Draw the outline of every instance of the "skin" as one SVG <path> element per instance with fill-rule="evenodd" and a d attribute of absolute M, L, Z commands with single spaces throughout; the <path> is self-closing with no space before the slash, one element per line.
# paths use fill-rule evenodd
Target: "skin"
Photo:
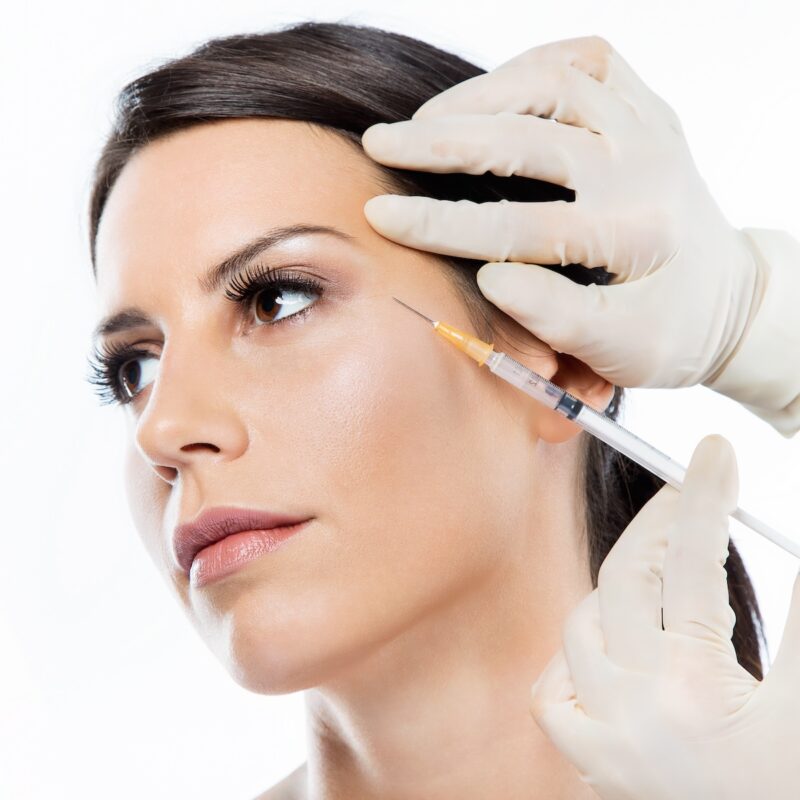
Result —
<path fill-rule="evenodd" d="M 592 589 L 584 544 L 578 458 L 582 429 L 493 376 L 437 336 L 430 327 L 390 298 L 394 295 L 431 317 L 472 331 L 465 307 L 437 256 L 392 243 L 371 229 L 361 210 L 368 198 L 385 192 L 376 167 L 358 148 L 322 128 L 290 120 L 234 120 L 196 126 L 143 147 L 125 166 L 109 197 L 97 237 L 98 298 L 103 316 L 130 305 L 142 306 L 157 324 L 110 336 L 108 342 L 147 343 L 159 371 L 143 375 L 144 390 L 125 409 L 128 431 L 125 478 L 130 508 L 144 545 L 200 635 L 240 685 L 261 695 L 306 691 L 310 760 L 261 798 L 531 798 L 596 797 L 540 730 L 529 713 L 529 688 L 561 643 L 561 627 L 570 610 Z M 329 236 L 305 237 L 274 250 L 261 262 L 324 276 L 326 291 L 303 318 L 270 325 L 263 314 L 243 315 L 223 294 L 203 295 L 196 280 L 205 270 L 269 227 L 300 223 L 333 225 L 356 237 L 351 244 Z M 315 518 L 298 535 L 226 578 L 195 588 L 170 554 L 173 526 L 217 505 L 247 506 Z M 494 344 L 598 409 L 609 403 L 614 387 L 571 358 L 557 353 L 508 318 L 513 345 L 498 335 Z"/>

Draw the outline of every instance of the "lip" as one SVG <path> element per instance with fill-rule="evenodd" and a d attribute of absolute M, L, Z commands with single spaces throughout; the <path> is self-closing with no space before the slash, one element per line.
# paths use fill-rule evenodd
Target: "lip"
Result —
<path fill-rule="evenodd" d="M 205 510 L 191 522 L 179 524 L 175 529 L 172 542 L 174 559 L 183 573 L 188 576 L 193 562 L 199 551 L 231 535 L 242 532 L 262 531 L 293 526 L 312 518 L 307 517 L 303 518 L 275 512 L 235 507 L 216 507 Z"/>

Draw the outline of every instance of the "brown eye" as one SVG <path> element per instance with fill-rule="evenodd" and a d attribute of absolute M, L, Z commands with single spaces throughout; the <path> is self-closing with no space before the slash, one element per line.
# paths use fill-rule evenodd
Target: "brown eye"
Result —
<path fill-rule="evenodd" d="M 136 360 L 132 360 L 127 362 L 120 367 L 119 376 L 120 374 L 120 384 L 127 396 L 132 397 L 137 393 L 135 386 L 141 376 L 141 368 Z M 129 388 L 132 384 L 135 388 Z"/>
<path fill-rule="evenodd" d="M 142 382 L 143 371 L 140 358 L 135 358 L 127 361 L 120 366 L 118 373 L 118 384 L 123 395 L 130 399 L 134 398 L 144 388 L 138 385 Z M 147 354 L 143 354 L 148 358 L 155 363 L 157 369 L 157 359 Z M 151 368 L 151 380 L 155 380 L 155 370 Z"/>
<path fill-rule="evenodd" d="M 303 309 L 303 304 L 313 302 L 314 298 L 310 292 L 279 288 L 271 288 L 259 291 L 253 298 L 253 305 L 254 317 L 257 324 L 273 324 L 297 313 Z"/>
<path fill-rule="evenodd" d="M 312 308 L 323 295 L 325 290 L 320 282 L 308 274 L 295 270 L 272 268 L 256 265 L 252 269 L 248 267 L 243 274 L 234 276 L 225 293 L 226 298 L 240 306 L 245 319 L 259 327 L 273 326 L 290 317 L 304 314 Z"/>

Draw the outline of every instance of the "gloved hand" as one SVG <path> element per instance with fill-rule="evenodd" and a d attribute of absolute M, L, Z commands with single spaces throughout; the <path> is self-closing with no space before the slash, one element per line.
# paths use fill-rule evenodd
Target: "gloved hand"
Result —
<path fill-rule="evenodd" d="M 487 73 L 465 81 L 426 101 L 408 121 L 373 125 L 361 139 L 368 156 L 387 166 L 426 171 L 528 176 L 575 189 L 577 200 L 538 203 L 450 201 L 385 194 L 370 199 L 363 208 L 368 221 L 381 235 L 407 246 L 467 258 L 531 263 L 488 264 L 478 271 L 478 286 L 488 299 L 557 351 L 572 354 L 612 383 L 629 387 L 683 387 L 701 383 L 742 403 L 788 437 L 800 429 L 800 314 L 800 244 L 785 232 L 731 227 L 698 174 L 676 113 L 640 79 L 607 41 L 595 35 L 536 46 Z M 537 264 L 603 266 L 614 275 L 609 286 L 582 286 Z"/>
<path fill-rule="evenodd" d="M 800 797 L 798 726 L 800 722 L 800 576 L 795 582 L 788 620 L 776 659 L 761 683 L 738 664 L 731 637 L 736 616 L 729 604 L 725 569 L 728 543 L 728 514 L 737 507 L 738 475 L 734 450 L 723 436 L 706 436 L 695 449 L 680 493 L 667 483 L 641 510 L 620 537 L 601 566 L 598 586 L 572 611 L 563 628 L 563 647 L 546 667 L 531 691 L 531 712 L 539 726 L 603 800 L 750 800 L 755 797 L 790 800 Z"/>

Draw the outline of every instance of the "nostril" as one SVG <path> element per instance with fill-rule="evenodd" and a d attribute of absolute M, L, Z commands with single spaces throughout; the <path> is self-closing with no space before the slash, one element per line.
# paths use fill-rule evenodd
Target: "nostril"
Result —
<path fill-rule="evenodd" d="M 208 443 L 194 443 L 192 444 L 181 446 L 181 450 L 185 452 L 191 452 L 199 448 L 210 448 L 213 452 L 218 453 L 220 452 L 220 448 L 218 446 Z"/>

